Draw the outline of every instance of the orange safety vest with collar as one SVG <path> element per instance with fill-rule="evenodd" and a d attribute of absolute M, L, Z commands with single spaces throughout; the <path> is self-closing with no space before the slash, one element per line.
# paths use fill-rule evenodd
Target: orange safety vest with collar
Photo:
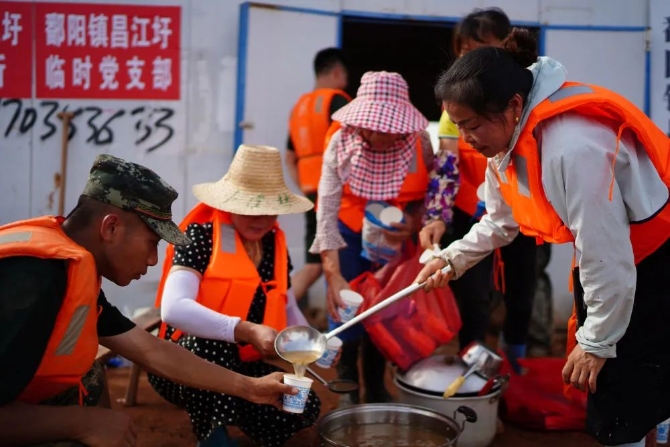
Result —
<path fill-rule="evenodd" d="M 180 229 L 184 232 L 190 223 L 212 223 L 213 235 L 212 240 L 213 248 L 210 262 L 202 277 L 196 301 L 205 307 L 225 315 L 246 319 L 257 289 L 262 286 L 266 296 L 266 301 L 263 324 L 274 328 L 279 331 L 287 326 L 286 308 L 288 285 L 288 254 L 285 235 L 276 222 L 274 228 L 275 241 L 274 280 L 263 283 L 257 269 L 247 254 L 240 236 L 233 226 L 229 213 L 217 210 L 200 203 L 187 215 L 180 225 Z M 160 307 L 165 282 L 172 266 L 174 247 L 169 245 L 166 252 L 166 257 L 156 299 L 156 306 Z M 238 346 L 241 361 L 259 361 L 262 355 L 250 345 Z M 170 339 L 177 341 L 184 332 L 176 328 Z M 159 336 L 166 339 L 167 325 L 162 323 Z"/>
<path fill-rule="evenodd" d="M 411 161 L 409 169 L 397 197 L 393 199 L 384 200 L 386 202 L 402 210 L 411 202 L 424 200 L 426 195 L 429 179 L 429 174 L 425 164 L 422 145 L 420 137 L 416 139 L 415 151 L 415 155 Z M 340 209 L 338 216 L 339 220 L 354 232 L 359 233 L 362 231 L 365 210 L 368 200 L 364 198 L 357 196 L 353 193 L 347 183 L 343 185 Z"/>
<path fill-rule="evenodd" d="M 81 405 L 83 396 L 86 392 L 81 382 L 82 377 L 89 371 L 95 360 L 98 349 L 97 320 L 97 300 L 100 292 L 101 282 L 92 254 L 69 238 L 61 229 L 62 217 L 45 216 L 12 223 L 0 227 L 0 258 L 26 256 L 47 259 L 60 259 L 67 262 L 67 285 L 64 298 L 42 359 L 32 379 L 18 397 L 19 401 L 36 404 L 53 397 L 75 386 L 79 386 Z"/>
<path fill-rule="evenodd" d="M 522 233 L 552 243 L 574 243 L 574 236 L 558 215 L 546 197 L 542 184 L 540 153 L 534 132 L 539 122 L 569 111 L 590 117 L 608 120 L 618 126 L 617 144 L 613 156 L 613 164 L 616 158 L 622 133 L 626 129 L 630 129 L 645 150 L 664 183 L 670 187 L 670 139 L 650 119 L 633 104 L 622 96 L 601 87 L 571 82 L 566 82 L 560 89 L 532 110 L 515 146 L 511 162 L 503 175 L 497 173 L 502 195 L 510 207 Z M 670 206 L 666 205 L 654 215 L 642 222 L 630 222 L 630 237 L 636 265 L 657 250 L 670 236 Z M 576 346 L 577 317 L 574 309 L 568 324 L 567 354 Z M 614 180 L 614 165 L 612 165 L 612 178 L 608 195 L 611 201 Z"/>
<path fill-rule="evenodd" d="M 350 96 L 342 90 L 327 88 L 320 88 L 301 96 L 292 111 L 289 123 L 289 132 L 297 160 L 298 180 L 303 193 L 311 193 L 317 191 L 321 171 L 325 137 L 331 124 L 330 109 L 333 98 L 338 94 L 351 100 Z"/>

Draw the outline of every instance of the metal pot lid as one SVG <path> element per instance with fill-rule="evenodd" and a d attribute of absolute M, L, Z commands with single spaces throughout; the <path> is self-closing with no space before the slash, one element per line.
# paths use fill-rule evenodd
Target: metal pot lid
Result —
<path fill-rule="evenodd" d="M 460 358 L 456 356 L 435 355 L 422 360 L 418 362 L 405 372 L 397 372 L 396 377 L 402 383 L 410 386 L 418 390 L 422 390 L 433 393 L 443 393 L 447 388 L 456 378 L 465 373 L 467 368 Z M 456 395 L 469 394 L 477 393 L 483 388 L 487 381 L 483 378 L 476 374 L 471 374 L 465 381 L 459 390 Z"/>

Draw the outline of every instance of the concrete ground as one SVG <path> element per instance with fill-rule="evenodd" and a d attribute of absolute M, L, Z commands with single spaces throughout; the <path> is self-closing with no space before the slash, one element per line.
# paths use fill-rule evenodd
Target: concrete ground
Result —
<path fill-rule="evenodd" d="M 191 426 L 186 412 L 166 402 L 151 388 L 143 372 L 140 381 L 136 407 L 125 407 L 119 401 L 125 394 L 130 368 L 109 369 L 107 374 L 113 407 L 130 413 L 136 421 L 139 434 L 138 447 L 195 447 L 196 441 L 191 432 Z M 490 447 L 595 447 L 599 445 L 583 432 L 540 432 L 524 430 L 505 423 Z M 287 447 L 314 447 L 319 446 L 318 434 L 314 426 L 297 434 L 287 443 Z M 338 396 L 330 392 L 323 386 L 315 381 L 314 387 L 322 402 L 322 416 L 337 407 Z M 550 355 L 562 356 L 565 351 L 565 329 L 559 325 L 553 335 Z M 499 333 L 505 310 L 499 306 L 492 313 L 490 335 Z M 229 432 L 239 443 L 239 447 L 250 447 L 255 445 L 238 430 L 232 427 Z M 388 390 L 395 396 L 397 392 L 391 380 L 391 373 L 389 368 L 385 378 Z M 323 315 L 307 314 L 312 326 L 319 327 Z M 453 353 L 458 349 L 455 340 L 448 345 L 440 348 L 440 352 Z M 316 368 L 328 380 L 336 377 L 335 371 Z M 496 339 L 492 336 L 486 341 L 491 347 L 496 345 Z M 655 442 L 648 442 L 647 447 L 655 447 Z"/>
<path fill-rule="evenodd" d="M 112 403 L 113 407 L 129 412 L 135 418 L 139 431 L 138 447 L 166 447 L 195 446 L 196 441 L 191 432 L 190 422 L 186 413 L 165 401 L 152 389 L 143 373 L 140 379 L 138 398 L 138 405 L 134 407 L 125 407 L 117 401 L 124 396 L 130 368 L 108 370 L 108 378 Z M 534 432 L 520 429 L 506 424 L 502 432 L 497 435 L 491 447 L 595 447 L 599 445 L 585 434 L 577 432 Z M 313 427 L 296 434 L 286 446 L 292 447 L 310 447 L 319 445 L 317 430 Z M 316 381 L 314 387 L 322 402 L 322 415 L 336 408 L 338 397 Z M 229 433 L 239 441 L 240 447 L 249 447 L 254 445 L 237 430 L 233 427 Z M 564 351 L 564 341 L 559 332 L 554 338 L 553 353 L 559 355 Z M 388 389 L 395 395 L 396 390 L 392 382 L 390 370 L 388 370 L 385 378 Z M 330 370 L 319 370 L 327 380 L 335 377 L 335 371 Z M 440 349 L 440 351 L 455 352 L 457 348 L 455 342 Z M 500 315 L 494 315 L 492 326 L 496 327 L 496 320 L 500 321 Z M 496 340 L 492 339 L 487 343 L 494 345 Z"/>
<path fill-rule="evenodd" d="M 163 400 L 150 386 L 144 373 L 140 379 L 137 407 L 125 407 L 116 400 L 123 398 L 130 368 L 108 370 L 108 377 L 113 408 L 121 409 L 133 415 L 138 428 L 138 447 L 168 447 L 195 446 L 196 442 L 191 432 L 190 422 L 186 413 Z M 497 436 L 491 447 L 594 447 L 599 446 L 585 434 L 572 432 L 554 433 L 530 432 L 506 425 L 503 432 Z M 314 427 L 298 433 L 287 445 L 293 447 L 305 447 L 318 446 L 318 435 Z M 337 396 L 319 384 L 314 384 L 315 388 L 322 401 L 322 415 L 333 409 L 337 404 Z M 233 427 L 230 432 L 239 442 L 240 447 L 250 447 L 254 445 Z M 330 370 L 324 373 L 327 379 L 334 375 Z"/>

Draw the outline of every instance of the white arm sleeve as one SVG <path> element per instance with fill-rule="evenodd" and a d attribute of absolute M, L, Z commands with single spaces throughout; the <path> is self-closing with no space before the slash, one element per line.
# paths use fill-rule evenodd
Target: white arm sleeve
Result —
<path fill-rule="evenodd" d="M 287 323 L 288 326 L 296 325 L 305 326 L 309 326 L 309 325 L 304 315 L 298 306 L 292 287 L 287 293 L 287 303 L 286 305 Z"/>
<path fill-rule="evenodd" d="M 202 338 L 220 340 L 228 342 L 235 342 L 234 331 L 240 321 L 240 317 L 233 317 L 221 314 L 199 304 L 196 300 L 199 289 L 200 279 L 195 272 L 184 270 L 177 270 L 168 274 L 163 292 L 161 310 L 161 319 L 166 323 L 186 333 Z"/>

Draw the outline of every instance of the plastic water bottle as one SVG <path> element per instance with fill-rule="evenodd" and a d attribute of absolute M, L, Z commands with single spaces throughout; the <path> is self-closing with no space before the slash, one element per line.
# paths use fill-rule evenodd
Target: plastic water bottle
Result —
<path fill-rule="evenodd" d="M 669 419 L 657 425 L 657 435 L 656 440 L 657 444 L 667 444 L 669 440 L 670 428 L 670 419 Z"/>
<path fill-rule="evenodd" d="M 473 217 L 473 221 L 479 219 L 483 216 L 486 211 L 486 207 L 485 202 L 480 200 L 479 202 L 478 200 L 476 211 Z"/>

